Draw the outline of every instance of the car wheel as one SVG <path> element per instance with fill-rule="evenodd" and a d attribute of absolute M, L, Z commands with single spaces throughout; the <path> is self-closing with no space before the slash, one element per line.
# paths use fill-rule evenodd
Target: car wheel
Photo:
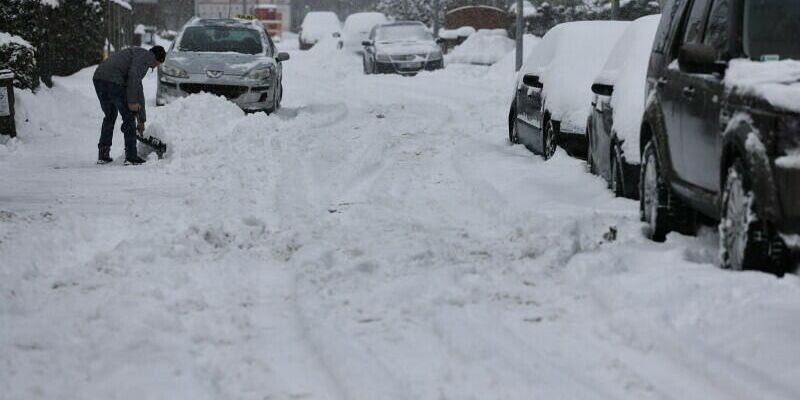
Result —
<path fill-rule="evenodd" d="M 639 195 L 640 203 L 640 210 L 642 221 L 646 222 L 646 236 L 655 241 L 665 241 L 667 233 L 674 230 L 686 234 L 693 234 L 696 226 L 696 213 L 688 207 L 677 197 L 673 195 L 662 174 L 660 161 L 653 141 L 649 141 L 646 145 L 642 156 L 643 164 L 640 171 Z"/>
<path fill-rule="evenodd" d="M 283 89 L 282 82 L 280 82 L 275 96 L 274 109 L 275 110 L 277 110 L 281 108 Z"/>
<path fill-rule="evenodd" d="M 782 241 L 776 236 L 772 234 L 765 223 L 759 220 L 755 207 L 755 199 L 751 186 L 751 181 L 741 161 L 737 161 L 728 170 L 722 195 L 722 201 L 721 220 L 719 225 L 721 258 L 721 268 L 736 270 L 748 270 L 753 269 L 779 274 L 783 272 L 784 248 Z"/>
<path fill-rule="evenodd" d="M 597 175 L 597 169 L 594 162 L 593 155 L 593 146 L 590 134 L 590 130 L 587 126 L 586 135 L 588 143 L 587 162 L 589 170 L 591 174 Z"/>
<path fill-rule="evenodd" d="M 552 120 L 548 120 L 543 133 L 543 158 L 546 160 L 550 159 L 554 155 L 556 151 L 557 141 L 557 136 L 555 128 Z"/>
<path fill-rule="evenodd" d="M 509 133 L 509 141 L 512 145 L 519 143 L 519 137 L 517 117 L 515 109 L 512 109 L 510 114 Z"/>
<path fill-rule="evenodd" d="M 624 182 L 620 155 L 616 145 L 612 145 L 614 149 L 611 158 L 611 169 L 610 173 L 611 181 L 611 189 L 616 197 L 625 197 L 626 193 Z"/>

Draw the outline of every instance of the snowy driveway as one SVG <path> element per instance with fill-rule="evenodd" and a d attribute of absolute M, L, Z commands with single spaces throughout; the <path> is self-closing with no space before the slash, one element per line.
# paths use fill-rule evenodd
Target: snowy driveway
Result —
<path fill-rule="evenodd" d="M 636 202 L 613 198 L 602 180 L 586 173 L 584 164 L 561 153 L 547 163 L 518 146 L 508 146 L 505 122 L 513 73 L 493 68 L 451 65 L 448 69 L 411 78 L 361 75 L 360 59 L 320 49 L 293 54 L 285 69 L 285 108 L 277 115 L 244 115 L 237 107 L 209 95 L 196 96 L 150 111 L 151 129 L 162 128 L 173 150 L 168 159 L 136 167 L 94 165 L 100 113 L 90 85 L 91 69 L 58 81 L 53 90 L 21 95 L 22 139 L 0 147 L 0 398 L 7 399 L 524 399 L 800 399 L 800 281 L 795 274 L 781 279 L 758 273 L 732 273 L 716 269 L 716 235 L 708 230 L 695 239 L 674 234 L 664 245 L 643 239 Z M 121 135 L 117 132 L 112 156 L 121 157 Z M 154 73 L 145 88 L 154 94 Z"/>

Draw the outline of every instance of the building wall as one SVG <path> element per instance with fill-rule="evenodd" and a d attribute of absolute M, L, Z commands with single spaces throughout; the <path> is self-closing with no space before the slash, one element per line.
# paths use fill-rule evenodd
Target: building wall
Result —
<path fill-rule="evenodd" d="M 239 15 L 253 15 L 252 11 L 253 7 L 260 5 L 276 5 L 282 14 L 284 29 L 288 30 L 291 24 L 292 16 L 291 0 L 201 0 L 197 0 L 197 13 L 200 18 L 224 18 L 235 17 Z"/>

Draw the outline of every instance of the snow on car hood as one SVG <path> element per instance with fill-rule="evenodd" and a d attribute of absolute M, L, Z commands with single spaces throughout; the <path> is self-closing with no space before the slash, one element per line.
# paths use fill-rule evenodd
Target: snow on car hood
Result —
<path fill-rule="evenodd" d="M 726 88 L 735 93 L 755 95 L 762 98 L 774 106 L 791 112 L 800 112 L 800 61 L 789 60 L 768 62 L 759 62 L 742 59 L 737 59 L 730 62 L 725 81 Z"/>
<path fill-rule="evenodd" d="M 259 66 L 269 66 L 275 63 L 272 58 L 262 55 L 253 55 L 230 52 L 229 53 L 193 52 L 177 52 L 168 54 L 165 64 L 181 68 L 191 74 L 205 74 L 207 70 L 218 71 L 224 71 L 224 75 L 244 75 L 253 69 Z"/>
<path fill-rule="evenodd" d="M 402 42 L 380 42 L 376 44 L 376 50 L 378 54 L 383 54 L 393 56 L 417 54 L 427 54 L 439 51 L 438 47 L 434 42 L 430 42 L 404 41 Z"/>

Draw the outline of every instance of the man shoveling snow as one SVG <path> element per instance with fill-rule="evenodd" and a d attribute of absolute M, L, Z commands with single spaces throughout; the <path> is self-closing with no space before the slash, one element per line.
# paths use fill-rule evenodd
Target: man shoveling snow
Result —
<path fill-rule="evenodd" d="M 138 48 L 130 48 L 115 53 L 99 64 L 93 76 L 94 86 L 104 114 L 98 147 L 99 151 L 98 164 L 110 163 L 114 160 L 110 156 L 114 126 L 118 112 L 122 117 L 122 125 L 121 129 L 124 135 L 125 149 L 125 165 L 137 165 L 146 162 L 137 155 L 137 130 L 142 136 L 146 120 L 145 103 L 142 81 L 148 69 L 157 67 L 165 60 L 166 52 L 162 46 L 155 46 L 149 50 Z"/>

